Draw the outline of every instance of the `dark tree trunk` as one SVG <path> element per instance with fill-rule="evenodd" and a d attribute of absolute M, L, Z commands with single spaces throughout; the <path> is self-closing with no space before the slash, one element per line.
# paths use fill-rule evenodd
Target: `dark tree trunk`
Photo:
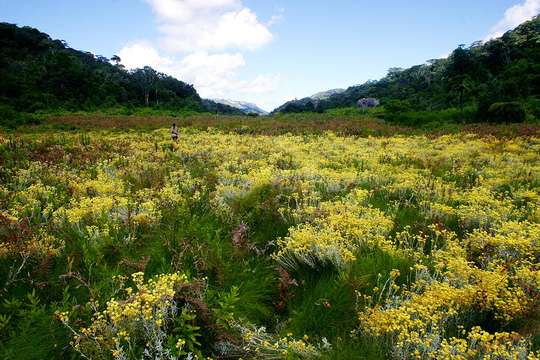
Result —
<path fill-rule="evenodd" d="M 459 99 L 459 103 L 461 115 L 461 121 L 464 122 L 465 122 L 464 115 L 464 94 L 465 88 L 464 84 L 461 84 L 460 88 Z"/>
<path fill-rule="evenodd" d="M 464 88 L 462 85 L 460 88 L 459 100 L 459 104 L 461 112 L 463 112 L 464 106 Z"/>

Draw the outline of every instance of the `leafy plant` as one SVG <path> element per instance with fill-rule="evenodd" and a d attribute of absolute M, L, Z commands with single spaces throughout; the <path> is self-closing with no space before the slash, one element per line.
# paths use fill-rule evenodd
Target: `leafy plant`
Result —
<path fill-rule="evenodd" d="M 507 102 L 503 103 L 495 103 L 490 106 L 488 112 L 488 121 L 498 123 L 511 122 L 521 122 L 525 121 L 526 117 L 526 113 L 522 105 L 518 102 Z"/>

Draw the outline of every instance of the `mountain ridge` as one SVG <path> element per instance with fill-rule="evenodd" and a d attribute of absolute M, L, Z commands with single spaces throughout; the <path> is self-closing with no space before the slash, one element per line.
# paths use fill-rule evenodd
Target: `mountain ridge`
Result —
<path fill-rule="evenodd" d="M 318 92 L 310 96 L 309 97 L 309 98 L 317 100 L 323 100 L 328 98 L 333 95 L 342 93 L 346 91 L 346 89 L 338 88 L 334 89 L 332 89 L 324 91 Z"/>
<path fill-rule="evenodd" d="M 241 110 L 245 114 L 268 115 L 268 112 L 261 108 L 256 104 L 244 101 L 240 101 L 225 99 L 221 99 L 218 98 L 214 99 L 209 99 L 212 101 L 235 108 Z"/>
<path fill-rule="evenodd" d="M 472 106 L 482 112 L 492 104 L 498 102 L 518 101 L 525 102 L 532 112 L 539 111 L 538 99 L 540 95 L 540 53 L 538 45 L 540 41 L 540 18 L 536 17 L 505 33 L 502 37 L 485 42 L 476 42 L 467 48 L 462 44 L 447 58 L 429 60 L 425 63 L 405 69 L 391 68 L 386 76 L 379 80 L 351 86 L 342 92 L 334 93 L 330 90 L 317 94 L 329 94 L 323 98 L 307 97 L 288 101 L 274 109 L 271 113 L 322 112 L 332 109 L 355 106 L 359 98 L 372 97 L 380 99 L 383 105 L 389 101 L 401 101 L 404 108 L 423 111 L 442 110 L 450 108 L 462 108 Z"/>

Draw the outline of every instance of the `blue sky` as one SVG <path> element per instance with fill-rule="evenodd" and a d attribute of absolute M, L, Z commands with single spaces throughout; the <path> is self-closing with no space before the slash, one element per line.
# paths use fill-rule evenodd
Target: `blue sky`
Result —
<path fill-rule="evenodd" d="M 32 26 L 68 42 L 71 47 L 106 56 L 120 54 L 125 65 L 130 68 L 147 64 L 195 85 L 203 97 L 252 101 L 269 110 L 289 99 L 304 97 L 323 90 L 354 85 L 382 77 L 390 67 L 406 67 L 443 56 L 459 45 L 496 36 L 540 12 L 540 0 L 422 0 L 408 1 L 388 0 L 370 1 L 337 0 L 333 1 L 311 0 L 105 0 L 84 1 L 64 0 L 28 0 L 22 1 L 0 0 L 0 21 Z"/>

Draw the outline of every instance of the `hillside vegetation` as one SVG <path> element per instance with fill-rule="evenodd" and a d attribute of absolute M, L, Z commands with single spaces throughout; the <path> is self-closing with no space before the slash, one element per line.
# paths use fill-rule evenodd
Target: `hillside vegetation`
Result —
<path fill-rule="evenodd" d="M 192 86 L 149 67 L 128 71 L 121 64 L 121 59 L 115 56 L 110 59 L 106 57 L 72 49 L 64 41 L 51 39 L 48 35 L 30 27 L 20 27 L 6 23 L 0 23 L 0 114 L 2 118 L 15 117 L 17 112 L 32 113 L 38 111 L 93 111 L 111 108 L 118 108 L 126 114 L 135 112 L 137 108 L 145 107 L 160 110 L 173 110 L 177 112 L 214 112 L 236 114 L 242 114 L 237 109 L 207 100 L 203 101 Z"/>
<path fill-rule="evenodd" d="M 408 69 L 394 68 L 390 69 L 387 76 L 378 81 L 371 81 L 322 98 L 306 98 L 288 102 L 274 110 L 274 113 L 326 111 L 330 109 L 355 106 L 358 99 L 366 97 L 374 97 L 382 100 L 382 104 L 391 111 L 387 119 L 410 121 L 412 120 L 394 115 L 413 111 L 420 112 L 430 112 L 456 108 L 459 114 L 454 118 L 471 121 L 481 120 L 516 121 L 524 121 L 524 116 L 511 113 L 503 120 L 496 119 L 496 109 L 490 112 L 490 107 L 497 103 L 518 102 L 517 108 L 522 108 L 531 117 L 540 118 L 540 16 L 497 38 L 484 43 L 477 42 L 468 47 L 461 45 L 447 58 L 430 60 L 425 64 L 414 66 Z M 422 122 L 422 115 L 415 114 L 415 120 Z"/>

